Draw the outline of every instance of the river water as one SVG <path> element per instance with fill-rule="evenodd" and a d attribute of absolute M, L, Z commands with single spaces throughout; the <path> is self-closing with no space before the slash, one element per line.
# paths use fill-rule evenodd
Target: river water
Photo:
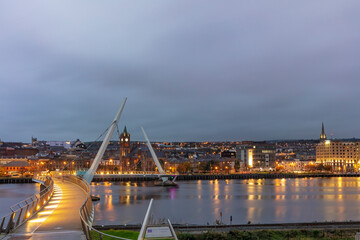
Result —
<path fill-rule="evenodd" d="M 40 184 L 36 183 L 24 183 L 22 184 L 0 184 L 0 217 L 2 217 L 10 213 L 11 212 L 10 207 L 15 204 L 26 199 L 27 198 L 40 191 Z"/>
<path fill-rule="evenodd" d="M 168 217 L 173 223 L 188 224 L 214 224 L 217 220 L 229 225 L 231 215 L 233 224 L 260 223 L 280 223 L 326 221 L 344 221 L 355 220 L 360 221 L 360 178 L 353 177 L 345 178 L 324 178 L 237 180 L 216 180 L 180 181 L 178 187 L 158 187 L 149 182 L 139 183 L 124 182 L 116 183 L 93 183 L 91 187 L 92 194 L 101 197 L 100 201 L 95 204 L 95 225 L 120 224 L 140 224 L 144 217 L 150 198 L 154 199 L 152 212 L 154 220 L 161 220 Z"/>

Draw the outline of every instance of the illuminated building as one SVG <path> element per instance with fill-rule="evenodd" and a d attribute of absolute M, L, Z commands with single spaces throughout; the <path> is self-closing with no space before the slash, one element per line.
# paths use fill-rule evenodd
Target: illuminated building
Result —
<path fill-rule="evenodd" d="M 316 164 L 330 165 L 332 167 L 333 171 L 350 172 L 354 171 L 358 171 L 359 167 L 359 142 L 346 142 L 326 140 L 318 144 L 316 148 Z"/>
<path fill-rule="evenodd" d="M 327 139 L 326 136 L 324 128 L 324 123 L 322 123 L 322 131 L 320 137 L 320 142 L 323 142 Z"/>
<path fill-rule="evenodd" d="M 130 135 L 127 131 L 127 129 L 125 125 L 123 133 L 121 133 L 120 138 L 120 155 L 123 157 L 130 153 Z"/>
<path fill-rule="evenodd" d="M 245 163 L 246 166 L 250 168 L 271 168 L 275 167 L 275 151 L 276 149 L 275 144 L 271 144 L 266 142 L 242 142 L 241 144 L 236 147 L 237 157 L 241 162 Z"/>
<path fill-rule="evenodd" d="M 332 167 L 333 171 L 350 172 L 359 170 L 359 142 L 344 142 L 337 140 L 333 141 L 329 140 L 326 140 L 326 136 L 325 134 L 323 124 L 322 127 L 322 131 L 320 139 L 320 143 L 316 147 L 316 164 L 323 164 L 324 166 L 328 165 Z"/>

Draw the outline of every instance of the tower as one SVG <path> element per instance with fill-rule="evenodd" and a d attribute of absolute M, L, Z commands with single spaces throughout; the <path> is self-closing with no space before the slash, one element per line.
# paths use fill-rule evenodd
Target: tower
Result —
<path fill-rule="evenodd" d="M 326 136 L 324 128 L 324 123 L 322 123 L 322 131 L 320 137 L 320 141 L 322 142 L 326 140 L 327 139 Z"/>
<path fill-rule="evenodd" d="M 124 157 L 130 153 L 130 135 L 127 131 L 126 125 L 123 131 L 120 136 L 120 154 L 121 158 Z"/>

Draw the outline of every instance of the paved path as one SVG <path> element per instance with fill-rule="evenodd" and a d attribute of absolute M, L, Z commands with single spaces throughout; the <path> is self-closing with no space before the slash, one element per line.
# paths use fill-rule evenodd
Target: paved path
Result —
<path fill-rule="evenodd" d="M 22 239 L 35 240 L 58 240 L 62 239 L 71 240 L 86 239 L 82 231 L 79 213 L 79 209 L 85 200 L 86 198 L 86 193 L 79 187 L 75 184 L 57 179 L 54 179 L 55 183 L 55 187 L 54 194 L 47 205 L 35 216 L 20 227 L 13 233 L 8 235 L 4 240 L 18 240 Z"/>

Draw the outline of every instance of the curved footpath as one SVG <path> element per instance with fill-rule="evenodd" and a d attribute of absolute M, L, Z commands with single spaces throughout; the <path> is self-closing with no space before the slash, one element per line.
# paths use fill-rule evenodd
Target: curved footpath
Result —
<path fill-rule="evenodd" d="M 6 236 L 3 240 L 18 240 L 22 239 L 35 240 L 62 240 L 60 239 L 73 240 L 86 239 L 83 233 L 80 220 L 79 209 L 84 202 L 87 196 L 85 192 L 81 188 L 74 184 L 69 182 L 54 178 L 54 195 L 46 206 L 31 219 L 18 228 L 16 231 Z"/>

